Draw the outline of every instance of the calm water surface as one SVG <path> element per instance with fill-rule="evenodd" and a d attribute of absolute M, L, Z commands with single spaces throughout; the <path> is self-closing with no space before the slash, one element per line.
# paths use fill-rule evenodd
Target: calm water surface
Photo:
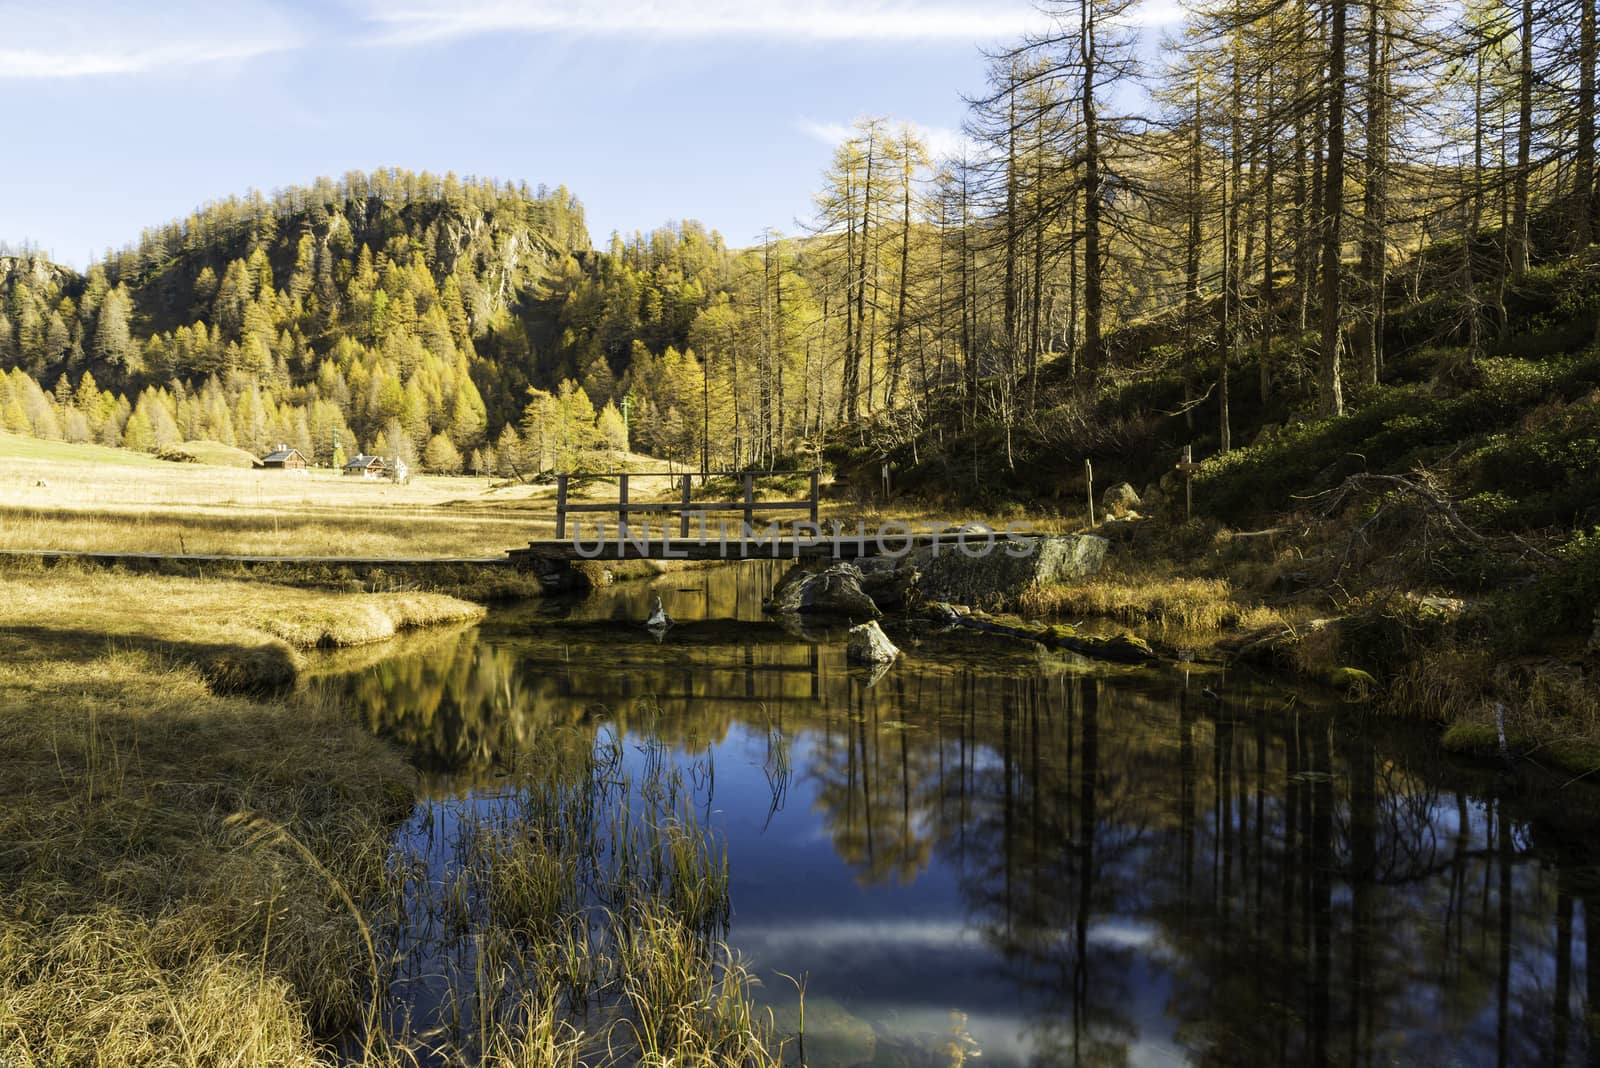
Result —
<path fill-rule="evenodd" d="M 904 637 L 905 656 L 879 679 L 846 664 L 840 634 L 787 631 L 759 612 L 775 566 L 753 563 L 612 588 L 581 602 L 548 601 L 493 614 L 480 628 L 420 643 L 347 679 L 372 727 L 408 747 L 426 772 L 426 797 L 396 845 L 444 867 L 450 827 L 466 812 L 502 805 L 520 745 L 558 724 L 621 736 L 630 762 L 665 758 L 683 769 L 700 813 L 728 844 L 733 914 L 726 938 L 753 963 L 781 1020 L 792 1017 L 793 989 L 778 973 L 808 976 L 807 1051 L 810 1064 L 948 1065 L 952 1046 L 981 1052 L 980 1064 L 1577 1064 L 1591 1059 L 1590 1002 L 1600 1008 L 1600 955 L 1586 952 L 1600 890 L 1583 810 L 1597 807 L 1588 786 L 1469 767 L 1442 756 L 1424 733 L 1360 721 L 1319 696 L 1201 668 L 1114 668 L 977 635 Z M 431 1011 L 428 976 L 449 965 L 433 959 L 397 991 L 417 1014 Z M 659 642 L 638 626 L 657 592 L 680 625 Z"/>

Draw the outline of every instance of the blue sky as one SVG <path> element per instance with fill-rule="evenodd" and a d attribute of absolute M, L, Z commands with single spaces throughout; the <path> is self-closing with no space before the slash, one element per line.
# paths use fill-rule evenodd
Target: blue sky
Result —
<path fill-rule="evenodd" d="M 936 145 L 955 141 L 965 111 L 959 94 L 982 88 L 982 46 L 1008 42 L 1041 19 L 1028 0 L 343 0 L 320 4 L 268 0 L 80 3 L 60 15 L 35 2 L 0 1 L 0 86 L 8 111 L 0 169 L 0 241 L 30 240 L 75 266 L 211 198 L 384 166 L 568 185 L 584 202 L 594 240 L 678 218 L 699 218 L 737 244 L 749 244 L 766 224 L 790 231 L 805 214 L 837 133 L 859 115 L 881 115 L 920 124 Z"/>

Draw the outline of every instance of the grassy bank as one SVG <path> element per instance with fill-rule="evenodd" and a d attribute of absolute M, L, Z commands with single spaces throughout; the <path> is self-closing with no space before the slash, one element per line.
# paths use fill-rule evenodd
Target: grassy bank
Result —
<path fill-rule="evenodd" d="M 5 574 L 0 613 L 0 936 L 0 1061 L 10 1065 L 362 1065 L 391 1068 L 419 1063 L 566 1064 L 771 1063 L 778 1042 L 752 1007 L 749 976 L 715 941 L 727 913 L 726 863 L 666 782 L 637 787 L 668 810 L 644 821 L 610 748 L 579 732 L 543 739 L 516 785 L 517 810 L 463 824 L 449 884 L 419 881 L 415 864 L 392 855 L 394 830 L 415 807 L 416 775 L 400 752 L 362 728 L 331 690 L 290 690 L 307 648 L 376 644 L 405 628 L 476 620 L 480 607 L 429 594 L 338 595 L 266 584 L 58 570 Z M 452 980 L 452 1005 L 477 1007 L 451 1021 L 452 1033 L 412 1028 L 386 1000 L 407 928 L 445 922 L 484 965 Z M 515 968 L 521 985 L 498 981 Z"/>
<path fill-rule="evenodd" d="M 75 656 L 121 651 L 143 653 L 194 669 L 218 691 L 269 690 L 293 685 L 301 664 L 301 650 L 382 642 L 406 628 L 473 621 L 483 615 L 481 606 L 430 593 L 335 594 L 267 583 L 163 577 L 93 569 L 10 570 L 3 572 L 5 598 L 0 607 L 0 631 L 17 641 Z"/>
<path fill-rule="evenodd" d="M 65 639 L 10 623 L 0 627 L 0 761 L 4 766 L 0 831 L 0 1053 L 16 1064 L 313 1064 L 316 1034 L 352 1027 L 364 1012 L 364 939 L 343 892 L 381 884 L 388 828 L 411 807 L 412 773 L 400 757 L 332 709 L 217 695 L 214 660 L 166 643 L 180 622 L 175 613 L 157 631 Z M 289 829 L 295 841 L 259 838 L 232 817 L 245 812 Z M 228 631 L 240 643 L 277 640 L 241 621 Z M 261 678 L 258 657 L 226 669 Z M 35 587 L 30 603 L 46 604 Z"/>

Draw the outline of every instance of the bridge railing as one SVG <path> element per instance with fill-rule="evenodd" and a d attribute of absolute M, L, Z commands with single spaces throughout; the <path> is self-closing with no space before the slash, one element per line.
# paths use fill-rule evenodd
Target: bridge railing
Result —
<path fill-rule="evenodd" d="M 568 515 L 584 513 L 617 514 L 620 539 L 628 537 L 628 516 L 635 513 L 675 514 L 679 516 L 679 534 L 686 539 L 689 535 L 691 517 L 717 512 L 741 512 L 745 534 L 753 533 L 755 512 L 807 510 L 812 525 L 819 522 L 820 471 L 813 469 L 760 472 L 711 472 L 710 477 L 742 478 L 743 500 L 723 502 L 693 501 L 691 497 L 692 478 L 708 476 L 702 473 L 607 472 L 557 475 L 556 530 L 558 539 L 566 539 Z M 796 501 L 757 501 L 754 494 L 756 477 L 803 475 L 810 479 L 807 499 Z M 675 478 L 681 480 L 679 501 L 633 503 L 629 500 L 630 476 L 641 478 Z M 617 503 L 568 503 L 570 479 L 577 478 L 616 478 L 618 486 Z"/>

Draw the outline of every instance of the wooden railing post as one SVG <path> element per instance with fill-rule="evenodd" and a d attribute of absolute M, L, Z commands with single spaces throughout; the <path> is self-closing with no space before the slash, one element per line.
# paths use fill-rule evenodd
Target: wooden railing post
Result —
<path fill-rule="evenodd" d="M 619 506 L 618 510 L 619 516 L 618 533 L 619 541 L 624 540 L 628 537 L 628 522 L 627 518 L 628 512 L 627 506 L 629 502 L 629 476 L 625 473 L 619 475 Z"/>
<path fill-rule="evenodd" d="M 814 530 L 819 526 L 819 480 L 820 472 L 814 469 L 810 474 L 809 501 L 810 505 L 809 520 Z"/>
<path fill-rule="evenodd" d="M 689 535 L 691 500 L 691 483 L 692 477 L 689 473 L 685 473 L 682 482 L 681 496 L 682 502 L 680 514 L 680 536 L 687 539 Z"/>
<path fill-rule="evenodd" d="M 745 473 L 744 478 L 744 507 L 743 511 L 744 523 L 744 532 L 747 537 L 753 533 L 753 525 L 754 477 L 753 473 Z"/>
<path fill-rule="evenodd" d="M 558 539 L 564 540 L 566 536 L 566 515 L 568 488 L 568 476 L 564 474 L 558 474 L 557 480 L 556 526 Z"/>
<path fill-rule="evenodd" d="M 1084 462 L 1087 491 L 1088 517 L 1088 525 L 1092 528 L 1095 524 L 1094 490 L 1092 462 L 1086 458 Z"/>

